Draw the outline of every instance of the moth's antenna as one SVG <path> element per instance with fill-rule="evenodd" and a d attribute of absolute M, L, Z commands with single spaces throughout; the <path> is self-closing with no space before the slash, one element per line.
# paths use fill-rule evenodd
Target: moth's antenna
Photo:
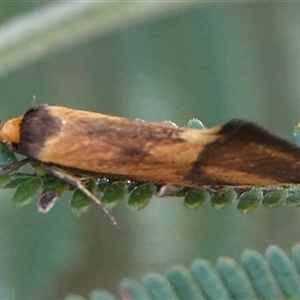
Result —
<path fill-rule="evenodd" d="M 36 104 L 36 95 L 33 95 L 32 98 L 33 98 L 31 103 L 31 107 L 34 107 Z"/>

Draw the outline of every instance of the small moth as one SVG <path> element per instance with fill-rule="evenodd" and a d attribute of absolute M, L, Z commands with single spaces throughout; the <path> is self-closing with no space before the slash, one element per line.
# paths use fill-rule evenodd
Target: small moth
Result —
<path fill-rule="evenodd" d="M 175 127 L 157 123 L 146 122 L 98 113 L 72 109 L 58 106 L 39 105 L 29 109 L 24 115 L 13 118 L 4 123 L 0 130 L 0 139 L 11 145 L 12 149 L 30 159 L 42 163 L 46 171 L 82 190 L 86 190 L 80 181 L 80 177 L 73 177 L 61 170 L 71 170 L 76 174 L 86 174 L 131 180 L 152 182 L 160 184 L 180 185 L 199 188 L 205 186 L 236 185 L 274 185 L 300 183 L 300 148 L 287 141 L 268 132 L 255 124 L 239 120 L 233 120 L 223 125 L 201 130 L 182 127 Z M 99 205 L 109 215 L 99 199 L 88 191 L 89 197 Z"/>

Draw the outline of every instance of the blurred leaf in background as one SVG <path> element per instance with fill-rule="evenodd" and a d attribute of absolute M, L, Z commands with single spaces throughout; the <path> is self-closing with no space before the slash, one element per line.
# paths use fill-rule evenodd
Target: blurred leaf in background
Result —
<path fill-rule="evenodd" d="M 170 119 L 179 125 L 194 117 L 199 118 L 208 127 L 237 117 L 255 121 L 287 138 L 299 120 L 300 11 L 299 3 L 231 3 L 221 2 L 177 3 L 91 2 L 24 2 L 20 3 L 4 2 L 0 4 L 0 90 L 1 108 L 0 117 L 4 120 L 27 111 L 35 94 L 37 103 L 47 103 L 154 121 Z M 280 206 L 276 211 L 259 207 L 253 214 L 243 215 L 231 206 L 218 211 L 206 205 L 199 210 L 186 210 L 179 199 L 153 199 L 147 208 L 137 212 L 130 212 L 124 205 L 112 209 L 121 227 L 116 231 L 96 208 L 77 218 L 68 209 L 70 196 L 67 192 L 48 215 L 38 215 L 34 202 L 21 210 L 12 205 L 12 193 L 4 190 L 1 194 L 0 230 L 1 246 L 0 298 L 23 299 L 57 299 L 69 294 L 87 295 L 94 288 L 106 289 L 116 295 L 117 283 L 124 277 L 138 278 L 147 271 L 159 272 L 176 263 L 188 263 L 197 256 L 212 260 L 221 255 L 237 256 L 247 246 L 261 251 L 270 243 L 279 244 L 285 251 L 299 240 L 299 213 L 296 208 Z"/>

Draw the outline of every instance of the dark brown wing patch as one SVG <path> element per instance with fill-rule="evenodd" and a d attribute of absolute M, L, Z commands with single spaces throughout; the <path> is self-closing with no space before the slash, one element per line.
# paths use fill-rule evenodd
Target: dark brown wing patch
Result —
<path fill-rule="evenodd" d="M 224 124 L 218 133 L 219 137 L 216 141 L 207 145 L 199 155 L 197 160 L 193 165 L 186 178 L 197 185 L 205 185 L 230 184 L 234 185 L 247 184 L 300 183 L 300 149 L 287 141 L 271 134 L 253 123 L 240 120 L 234 120 Z"/>
<path fill-rule="evenodd" d="M 55 134 L 61 130 L 62 123 L 60 119 L 51 115 L 48 110 L 47 105 L 40 105 L 31 108 L 26 112 L 22 121 L 20 131 L 20 142 L 18 146 L 19 151 L 27 156 L 32 157 L 37 157 L 45 142 L 47 138 Z"/>

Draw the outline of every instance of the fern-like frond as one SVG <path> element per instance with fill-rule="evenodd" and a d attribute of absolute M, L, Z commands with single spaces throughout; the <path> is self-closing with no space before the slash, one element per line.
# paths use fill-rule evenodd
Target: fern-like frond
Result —
<path fill-rule="evenodd" d="M 179 265 L 174 266 L 168 269 L 165 276 L 155 273 L 149 273 L 145 275 L 140 283 L 130 279 L 125 279 L 121 282 L 120 287 L 121 299 L 142 300 L 150 300 L 173 299 L 183 300 L 220 299 L 224 300 L 235 299 L 300 299 L 300 280 L 299 276 L 300 256 L 300 243 L 292 248 L 292 257 L 290 258 L 283 250 L 276 246 L 270 246 L 267 248 L 264 256 L 253 250 L 248 249 L 243 252 L 241 258 L 241 264 L 229 257 L 220 257 L 214 266 L 208 261 L 204 259 L 197 259 L 193 261 L 189 268 Z M 88 298 L 91 300 L 98 300 L 103 299 L 111 300 L 116 298 L 104 291 L 96 291 Z M 72 300 L 77 300 L 82 299 L 77 296 L 69 296 L 65 299 Z"/>

